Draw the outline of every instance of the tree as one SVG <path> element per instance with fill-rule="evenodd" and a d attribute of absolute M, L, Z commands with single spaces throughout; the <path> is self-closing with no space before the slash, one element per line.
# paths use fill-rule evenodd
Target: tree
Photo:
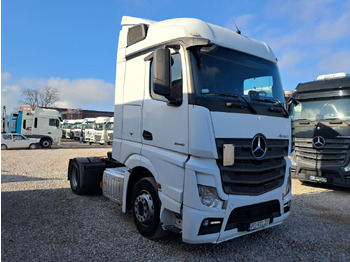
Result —
<path fill-rule="evenodd" d="M 22 93 L 21 98 L 19 101 L 22 105 L 27 105 L 33 108 L 36 107 L 52 107 L 55 102 L 60 101 L 59 93 L 58 89 L 53 87 L 47 86 L 43 87 L 45 88 L 39 89 L 35 89 L 25 88 L 20 92 Z"/>

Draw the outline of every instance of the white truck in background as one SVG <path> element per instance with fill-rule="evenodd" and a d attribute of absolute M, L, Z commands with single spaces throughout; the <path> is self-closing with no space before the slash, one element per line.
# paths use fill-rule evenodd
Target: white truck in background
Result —
<path fill-rule="evenodd" d="M 35 110 L 27 109 L 22 110 L 24 111 L 19 111 L 16 121 L 16 130 L 15 132 L 23 135 L 29 138 L 35 138 L 40 139 L 39 145 L 44 148 L 48 148 L 52 145 L 60 145 L 62 134 L 62 129 L 61 122 L 62 120 L 61 113 L 56 110 L 52 109 L 41 108 L 37 107 Z"/>
<path fill-rule="evenodd" d="M 93 140 L 89 142 L 90 144 L 95 143 L 104 144 L 106 139 L 107 130 L 106 129 L 106 123 L 109 122 L 110 118 L 111 117 L 97 117 L 94 124 L 94 129 Z"/>
<path fill-rule="evenodd" d="M 69 120 L 64 120 L 63 123 L 62 128 L 62 132 L 64 136 L 64 138 L 69 138 L 67 139 L 71 138 L 71 133 L 73 126 L 75 122 L 75 120 L 67 119 Z"/>
<path fill-rule="evenodd" d="M 123 212 L 132 211 L 134 222 L 140 234 L 151 239 L 162 236 L 166 230 L 181 232 L 183 241 L 189 243 L 218 243 L 280 224 L 290 215 L 291 201 L 290 151 L 291 145 L 291 120 L 285 108 L 284 94 L 275 55 L 267 45 L 227 29 L 207 23 L 197 19 L 184 18 L 155 22 L 141 18 L 123 17 L 118 47 L 115 94 L 114 131 L 112 152 L 105 158 L 98 157 L 78 158 L 69 160 L 68 175 L 72 191 L 76 194 L 85 194 L 100 189 L 101 183 L 103 194 L 120 205 Z"/>
<path fill-rule="evenodd" d="M 109 121 L 109 122 L 106 123 L 106 140 L 105 142 L 110 145 L 113 143 L 113 139 L 114 125 L 114 117 L 111 117 Z"/>
<path fill-rule="evenodd" d="M 85 118 L 85 122 L 83 127 L 84 131 L 83 141 L 84 143 L 88 142 L 93 141 L 94 133 L 94 126 L 96 118 Z"/>
<path fill-rule="evenodd" d="M 83 119 L 75 119 L 75 121 L 72 127 L 71 136 L 72 139 L 79 140 L 80 138 L 81 137 L 83 124 L 85 120 Z"/>

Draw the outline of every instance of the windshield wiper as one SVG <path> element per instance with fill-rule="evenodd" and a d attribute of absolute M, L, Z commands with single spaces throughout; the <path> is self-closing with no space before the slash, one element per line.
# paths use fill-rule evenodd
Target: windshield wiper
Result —
<path fill-rule="evenodd" d="M 263 102 L 273 103 L 275 106 L 276 104 L 279 105 L 281 107 L 286 115 L 289 116 L 289 113 L 288 112 L 283 105 L 279 100 L 269 99 L 262 99 L 258 98 L 260 99 L 253 99 L 255 100 Z"/>
<path fill-rule="evenodd" d="M 218 93 L 203 93 L 201 94 L 209 95 L 213 95 L 226 97 L 241 98 L 246 104 L 251 111 L 255 114 L 257 114 L 257 112 L 255 108 L 241 95 L 235 94 Z"/>

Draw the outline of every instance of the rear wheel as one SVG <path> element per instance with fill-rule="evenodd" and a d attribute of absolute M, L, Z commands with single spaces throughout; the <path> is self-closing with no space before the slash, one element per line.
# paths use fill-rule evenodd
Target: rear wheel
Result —
<path fill-rule="evenodd" d="M 79 167 L 77 162 L 73 162 L 70 168 L 70 184 L 72 192 L 79 195 L 84 193 L 82 189 L 81 190 L 80 181 L 80 172 Z"/>
<path fill-rule="evenodd" d="M 164 235 L 164 232 L 161 227 L 160 222 L 160 201 L 158 197 L 155 180 L 149 177 L 146 177 L 137 182 L 134 188 L 132 196 L 132 209 L 134 221 L 137 228 L 140 234 L 150 239 L 155 239 L 160 237 Z"/>
<path fill-rule="evenodd" d="M 37 145 L 35 144 L 30 144 L 29 149 L 36 149 L 37 147 Z"/>
<path fill-rule="evenodd" d="M 7 146 L 5 144 L 1 144 L 1 150 L 7 150 Z"/>

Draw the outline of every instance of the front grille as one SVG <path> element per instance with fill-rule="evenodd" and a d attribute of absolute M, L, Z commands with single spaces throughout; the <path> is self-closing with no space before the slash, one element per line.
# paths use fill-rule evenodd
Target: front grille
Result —
<path fill-rule="evenodd" d="M 216 143 L 219 157 L 217 163 L 220 169 L 223 189 L 226 194 L 237 195 L 259 195 L 270 191 L 279 187 L 283 184 L 286 166 L 286 162 L 284 158 L 288 153 L 289 140 L 267 139 L 268 150 L 264 158 L 260 160 L 254 158 L 251 151 L 251 147 L 252 139 L 217 139 Z M 235 148 L 234 155 L 234 164 L 231 166 L 223 166 L 223 144 L 233 144 Z"/>
<path fill-rule="evenodd" d="M 100 141 L 101 139 L 101 135 L 95 135 L 95 141 Z"/>
<path fill-rule="evenodd" d="M 313 138 L 295 138 L 295 151 L 296 161 L 302 161 L 315 166 L 323 166 L 340 165 L 344 165 L 349 153 L 350 145 L 350 139 L 325 139 L 325 146 L 321 149 L 314 149 L 312 142 Z"/>

